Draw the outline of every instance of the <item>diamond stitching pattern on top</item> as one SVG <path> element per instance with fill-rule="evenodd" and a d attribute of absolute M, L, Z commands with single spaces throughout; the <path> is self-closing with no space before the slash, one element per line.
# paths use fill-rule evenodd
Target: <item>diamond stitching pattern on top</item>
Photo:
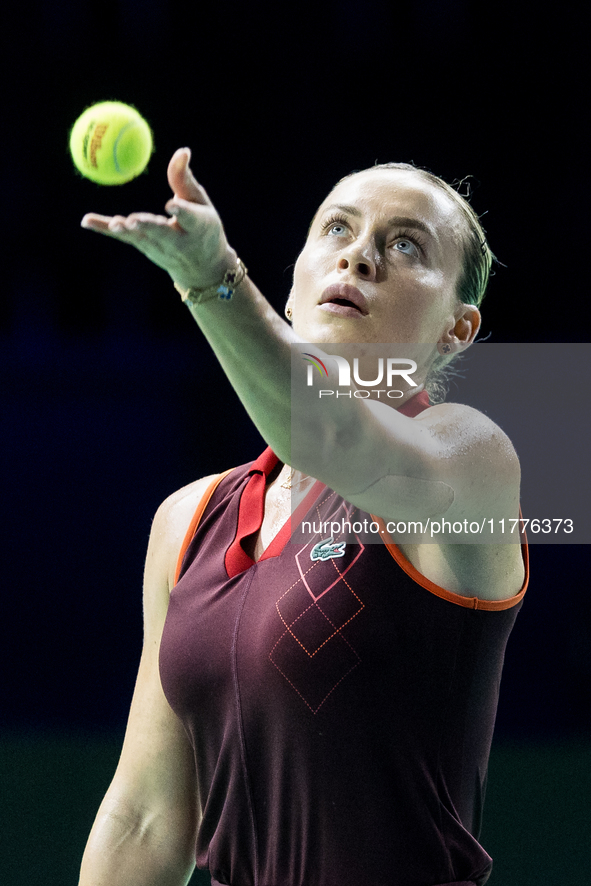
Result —
<path fill-rule="evenodd" d="M 361 658 L 341 631 L 361 612 L 365 605 L 345 576 L 366 549 L 357 536 L 358 551 L 344 569 L 339 568 L 339 560 L 309 561 L 309 543 L 296 553 L 296 562 L 300 575 L 276 602 L 277 612 L 285 629 L 269 653 L 270 661 L 315 715 L 327 699 L 342 682 L 361 663 Z M 319 506 L 328 502 L 335 493 L 331 493 L 316 508 L 320 520 Z M 337 576 L 333 581 L 329 578 L 336 572 Z"/>
<path fill-rule="evenodd" d="M 270 655 L 271 661 L 277 669 L 292 687 L 313 714 L 317 714 L 320 708 L 328 698 L 340 684 L 351 672 L 359 664 L 360 660 L 350 668 L 350 670 L 343 674 L 341 677 L 328 692 L 326 695 L 315 708 L 300 691 L 297 687 L 273 660 Z"/>

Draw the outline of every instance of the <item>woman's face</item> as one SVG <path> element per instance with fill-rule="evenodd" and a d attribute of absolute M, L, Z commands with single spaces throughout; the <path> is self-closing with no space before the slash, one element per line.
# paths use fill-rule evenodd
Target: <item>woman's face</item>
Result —
<path fill-rule="evenodd" d="M 419 175 L 409 171 L 376 169 L 364 171 L 338 184 L 317 211 L 304 248 L 295 265 L 294 282 L 289 302 L 292 309 L 294 331 L 305 341 L 313 343 L 348 342 L 437 343 L 459 323 L 465 307 L 457 305 L 457 283 L 462 267 L 462 217 L 451 199 Z"/>

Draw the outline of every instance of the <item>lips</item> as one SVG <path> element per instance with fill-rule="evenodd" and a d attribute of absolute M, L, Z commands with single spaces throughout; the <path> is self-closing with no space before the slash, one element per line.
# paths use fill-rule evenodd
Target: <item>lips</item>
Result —
<path fill-rule="evenodd" d="M 320 305 L 327 310 L 349 316 L 365 315 L 369 312 L 366 300 L 360 290 L 350 284 L 340 283 L 336 283 L 331 285 L 325 289 L 321 296 Z"/>

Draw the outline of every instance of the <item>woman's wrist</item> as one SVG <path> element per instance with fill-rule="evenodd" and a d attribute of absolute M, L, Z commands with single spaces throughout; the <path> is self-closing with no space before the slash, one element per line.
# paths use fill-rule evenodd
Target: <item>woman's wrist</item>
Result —
<path fill-rule="evenodd" d="M 218 282 L 205 287 L 184 287 L 175 281 L 174 286 L 180 294 L 183 302 L 189 306 L 198 305 L 213 299 L 230 300 L 236 288 L 242 281 L 248 272 L 246 266 L 232 249 L 217 276 Z"/>

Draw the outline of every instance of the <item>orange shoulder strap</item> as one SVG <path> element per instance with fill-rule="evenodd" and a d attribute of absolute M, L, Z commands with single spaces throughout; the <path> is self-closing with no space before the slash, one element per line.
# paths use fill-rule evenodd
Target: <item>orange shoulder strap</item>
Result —
<path fill-rule="evenodd" d="M 182 543 L 177 561 L 174 579 L 174 586 L 178 582 L 183 560 L 188 547 L 195 533 L 206 507 L 219 483 L 234 469 L 232 468 L 216 476 L 209 485 L 200 500 L 196 510 L 192 518 Z"/>

